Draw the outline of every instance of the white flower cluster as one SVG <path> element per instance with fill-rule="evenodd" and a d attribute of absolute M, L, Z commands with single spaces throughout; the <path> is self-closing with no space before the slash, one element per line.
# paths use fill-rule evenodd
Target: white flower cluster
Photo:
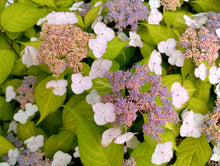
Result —
<path fill-rule="evenodd" d="M 185 57 L 184 57 L 182 52 L 179 50 L 175 50 L 176 44 L 176 40 L 173 38 L 168 39 L 167 41 L 163 41 L 158 44 L 158 49 L 161 53 L 165 53 L 168 57 L 169 56 L 168 62 L 172 65 L 175 65 L 179 67 L 182 67 L 184 64 Z"/>
<path fill-rule="evenodd" d="M 27 103 L 25 106 L 26 111 L 25 109 L 25 111 L 21 110 L 19 110 L 16 114 L 15 112 L 13 119 L 14 117 L 14 120 L 19 122 L 23 124 L 25 124 L 27 122 L 28 118 L 35 114 L 38 110 L 38 109 L 37 105 L 34 104 L 33 106 L 31 103 Z"/>

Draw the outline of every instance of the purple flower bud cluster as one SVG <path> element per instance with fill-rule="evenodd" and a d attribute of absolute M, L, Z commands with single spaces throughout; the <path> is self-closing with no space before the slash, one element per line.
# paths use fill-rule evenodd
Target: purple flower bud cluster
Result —
<path fill-rule="evenodd" d="M 207 61 L 209 65 L 215 65 L 215 60 L 217 59 L 218 55 L 218 51 L 220 48 L 220 44 L 218 38 L 215 34 L 211 34 L 210 32 L 207 28 L 203 27 L 197 32 L 196 30 L 191 27 L 188 27 L 184 33 L 182 35 L 177 43 L 178 46 L 185 48 L 183 51 L 185 58 L 192 60 L 198 67 L 202 62 L 203 61 Z"/>
<path fill-rule="evenodd" d="M 122 166 L 137 166 L 136 161 L 135 163 L 134 157 L 130 157 L 129 159 L 125 159 L 122 164 Z"/>
<path fill-rule="evenodd" d="M 209 12 L 206 16 L 208 17 L 207 21 L 205 27 L 206 25 L 207 30 L 208 28 L 211 34 L 216 34 L 216 29 L 220 28 L 220 12 L 218 13 L 213 12 Z"/>
<path fill-rule="evenodd" d="M 24 77 L 24 81 L 23 79 L 21 86 L 17 88 L 16 92 L 20 94 L 21 95 L 17 96 L 17 100 L 21 105 L 22 110 L 25 110 L 25 106 L 27 103 L 31 103 L 31 104 L 35 103 L 34 92 L 34 85 L 37 79 L 36 77 L 32 76 L 27 76 L 29 77 Z"/>
<path fill-rule="evenodd" d="M 17 147 L 15 148 L 19 148 L 18 149 L 22 147 L 23 145 L 23 141 L 19 140 L 18 135 L 17 137 L 14 133 L 13 135 L 13 132 L 9 132 L 6 138 L 8 139 L 6 140 L 8 140 L 15 146 Z"/>
<path fill-rule="evenodd" d="M 73 25 L 66 24 L 56 25 L 52 24 L 44 23 L 42 27 L 42 30 L 40 34 L 40 37 L 42 41 L 40 47 L 40 55 L 36 56 L 41 64 L 45 64 L 49 66 L 50 71 L 54 73 L 54 77 L 60 76 L 58 75 L 64 72 L 64 71 L 67 67 L 71 68 L 77 73 L 82 66 L 83 65 L 79 62 L 84 58 L 85 58 L 88 52 L 87 44 L 88 44 L 89 39 L 93 38 L 95 36 L 92 34 L 90 34 L 81 30 L 80 28 Z"/>
<path fill-rule="evenodd" d="M 215 141 L 216 144 L 219 144 L 220 142 L 220 134 L 219 130 L 220 126 L 220 101 L 219 99 L 216 103 L 216 107 L 213 112 L 210 112 L 205 115 L 205 121 L 204 125 L 202 129 L 204 132 L 208 141 L 210 142 L 211 141 Z"/>
<path fill-rule="evenodd" d="M 162 85 L 162 81 L 160 76 L 151 74 L 147 66 L 145 65 L 143 66 L 137 65 L 134 67 L 134 71 L 121 71 L 119 70 L 112 73 L 108 73 L 106 76 L 111 84 L 112 93 L 101 96 L 104 103 L 110 102 L 115 105 L 115 109 L 116 119 L 115 121 L 118 126 L 124 125 L 126 127 L 132 126 L 132 122 L 136 120 L 138 111 L 142 114 L 146 121 L 143 126 L 143 132 L 147 135 L 151 135 L 155 139 L 159 138 L 159 134 L 163 132 L 163 126 L 168 122 L 178 122 L 178 117 L 176 113 L 173 109 L 173 106 L 171 100 L 171 96 L 166 85 Z"/>
<path fill-rule="evenodd" d="M 161 0 L 161 2 L 160 2 L 164 9 L 165 10 L 174 10 L 175 11 L 177 7 L 181 7 L 181 5 L 180 0 Z"/>
<path fill-rule="evenodd" d="M 83 16 L 81 17 L 85 17 L 85 16 L 91 8 L 91 7 L 90 3 L 83 3 L 81 7 L 81 8 L 84 10 L 80 11 L 79 15 Z"/>
<path fill-rule="evenodd" d="M 129 25 L 131 26 L 131 30 L 134 31 L 136 31 L 138 26 L 138 20 L 147 20 L 147 14 L 149 14 L 148 8 L 147 6 L 143 6 L 143 2 L 140 0 L 109 0 L 106 4 L 105 6 L 108 8 L 108 13 L 105 19 L 106 24 L 108 21 L 112 22 L 114 21 L 116 25 L 115 24 L 115 28 L 119 30 L 119 32 L 123 32 L 123 28 L 125 28 Z"/>
<path fill-rule="evenodd" d="M 19 157 L 18 155 L 17 161 L 18 165 L 23 166 L 51 166 L 52 161 L 48 159 L 44 159 L 44 153 L 43 153 L 39 150 L 36 152 L 31 152 L 30 150 L 24 149 L 25 150 L 19 151 Z"/>

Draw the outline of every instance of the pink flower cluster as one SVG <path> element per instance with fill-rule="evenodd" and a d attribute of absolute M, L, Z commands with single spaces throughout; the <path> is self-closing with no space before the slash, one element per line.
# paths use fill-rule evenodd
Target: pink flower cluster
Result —
<path fill-rule="evenodd" d="M 185 48 L 183 52 L 184 57 L 191 60 L 198 66 L 204 61 L 208 62 L 209 65 L 214 65 L 215 63 L 215 61 L 218 57 L 218 51 L 220 48 L 220 46 L 218 38 L 215 34 L 210 34 L 209 30 L 207 28 L 203 27 L 197 32 L 196 30 L 191 27 L 188 27 L 184 33 L 183 33 L 178 42 L 177 45 L 182 47 Z"/>
<path fill-rule="evenodd" d="M 44 23 L 42 27 L 42 32 L 40 33 L 40 37 L 43 41 L 41 42 L 40 49 L 40 55 L 38 56 L 37 57 L 40 63 L 48 65 L 49 68 L 51 72 L 53 72 L 55 77 L 57 76 L 64 71 L 67 67 L 72 69 L 77 73 L 82 66 L 83 65 L 79 62 L 84 58 L 85 58 L 88 52 L 87 46 L 89 39 L 93 38 L 94 35 L 83 31 L 78 27 L 71 25 L 64 24 L 60 25 L 56 25 L 52 24 Z"/>
<path fill-rule="evenodd" d="M 123 28 L 125 28 L 130 25 L 132 31 L 136 31 L 138 26 L 138 20 L 146 20 L 147 18 L 148 10 L 147 6 L 144 6 L 142 1 L 140 0 L 122 0 L 124 1 L 118 0 L 109 0 L 106 4 L 107 9 L 108 7 L 108 13 L 105 19 L 105 22 L 109 21 L 112 22 L 114 21 L 116 25 L 115 24 L 115 28 L 119 30 L 119 32 L 123 32 Z"/>
<path fill-rule="evenodd" d="M 219 122 L 220 118 L 220 100 L 217 100 L 216 104 L 216 108 L 212 111 L 214 112 L 210 112 L 205 115 L 205 123 L 202 129 L 204 132 L 208 141 L 215 141 L 216 144 L 219 144 L 220 142 L 220 134 L 219 130 L 220 126 Z"/>
<path fill-rule="evenodd" d="M 181 7 L 180 0 L 161 0 L 160 3 L 163 7 L 164 10 L 176 10 L 177 7 Z"/>
<path fill-rule="evenodd" d="M 37 79 L 36 77 L 32 76 L 27 76 L 29 77 L 24 77 L 24 81 L 23 79 L 21 86 L 17 88 L 16 92 L 20 94 L 21 95 L 17 96 L 17 100 L 21 105 L 22 110 L 25 110 L 25 106 L 27 103 L 31 103 L 31 104 L 35 103 L 34 92 L 34 85 Z"/>
<path fill-rule="evenodd" d="M 177 122 L 178 118 L 175 111 L 173 110 L 173 106 L 170 100 L 170 95 L 166 86 L 162 85 L 161 77 L 154 75 L 150 74 L 148 67 L 146 65 L 142 66 L 138 65 L 134 67 L 134 71 L 128 71 L 124 72 L 119 70 L 113 73 L 109 73 L 107 76 L 108 80 L 112 83 L 111 88 L 113 93 L 111 94 L 102 95 L 104 104 L 108 102 L 115 104 L 115 111 L 116 117 L 115 121 L 118 126 L 124 125 L 126 127 L 131 126 L 133 121 L 137 119 L 137 112 L 146 113 L 148 118 L 147 119 L 148 122 L 144 123 L 143 128 L 143 132 L 148 135 L 151 135 L 155 139 L 159 137 L 159 134 L 163 132 L 162 126 L 166 124 L 169 121 Z M 161 104 L 157 105 L 159 99 Z"/>

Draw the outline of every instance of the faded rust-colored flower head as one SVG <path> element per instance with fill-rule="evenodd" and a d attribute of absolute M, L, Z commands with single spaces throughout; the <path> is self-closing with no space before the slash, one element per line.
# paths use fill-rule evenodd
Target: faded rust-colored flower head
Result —
<path fill-rule="evenodd" d="M 40 39 L 43 40 L 40 46 L 40 54 L 38 57 L 38 59 L 41 64 L 45 64 L 49 67 L 50 71 L 54 73 L 54 77 L 60 76 L 58 75 L 62 73 L 63 73 L 66 68 L 72 68 L 75 73 L 78 73 L 80 68 L 82 68 L 82 64 L 80 63 L 86 56 L 88 52 L 87 44 L 88 44 L 89 39 L 93 38 L 94 35 L 83 31 L 80 28 L 73 25 L 66 24 L 56 25 L 52 24 L 44 23 L 42 27 L 42 31 L 40 34 Z"/>

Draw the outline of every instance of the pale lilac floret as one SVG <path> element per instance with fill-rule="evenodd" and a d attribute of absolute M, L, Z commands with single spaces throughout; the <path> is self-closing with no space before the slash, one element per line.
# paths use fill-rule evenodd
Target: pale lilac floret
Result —
<path fill-rule="evenodd" d="M 54 155 L 53 157 L 53 161 L 51 165 L 52 166 L 67 166 L 71 161 L 72 157 L 67 153 L 65 153 L 61 151 L 57 151 Z"/>
<path fill-rule="evenodd" d="M 220 38 L 220 28 L 218 28 L 217 30 L 216 28 L 216 33 L 219 38 Z"/>
<path fill-rule="evenodd" d="M 156 165 L 161 165 L 161 164 L 169 162 L 172 158 L 173 157 L 173 153 L 172 149 L 173 143 L 171 142 L 167 142 L 162 144 L 161 143 L 157 144 L 157 145 L 151 159 L 151 162 Z"/>
<path fill-rule="evenodd" d="M 191 109 L 191 111 L 187 111 L 187 108 L 186 111 L 185 109 L 181 115 L 183 122 L 180 129 L 180 136 L 183 137 L 190 137 L 199 138 L 201 136 L 202 132 L 201 127 L 202 129 L 205 119 L 205 118 L 202 114 L 198 113 L 194 113 Z"/>
<path fill-rule="evenodd" d="M 39 63 L 38 59 L 37 58 L 37 57 L 40 53 L 38 48 L 37 50 L 34 46 L 29 45 L 25 47 L 23 56 L 22 57 L 22 63 L 26 65 L 27 67 L 28 68 L 33 65 L 38 65 Z"/>
<path fill-rule="evenodd" d="M 185 64 L 184 63 L 185 58 L 183 54 L 180 50 L 175 50 L 175 52 L 174 50 L 168 60 L 168 62 L 172 65 L 176 65 L 177 67 L 181 67 Z"/>
<path fill-rule="evenodd" d="M 6 102 L 10 102 L 12 99 L 16 99 L 16 92 L 14 90 L 13 86 L 7 86 L 6 91 L 6 95 L 5 93 L 6 97 Z"/>
<path fill-rule="evenodd" d="M 105 147 L 109 145 L 113 140 L 114 138 L 118 137 L 121 133 L 121 129 L 119 128 L 111 128 L 107 129 L 104 133 L 103 131 L 102 137 L 102 139 L 101 143 L 103 147 Z"/>
<path fill-rule="evenodd" d="M 11 124 L 10 122 L 9 127 L 7 133 L 9 133 L 13 131 L 16 135 L 17 133 L 17 125 L 18 125 L 15 121 L 11 121 Z"/>
<path fill-rule="evenodd" d="M 212 66 L 209 71 L 209 80 L 211 84 L 216 84 L 220 82 L 220 66 L 218 69 L 216 66 Z"/>
<path fill-rule="evenodd" d="M 118 144 L 122 144 L 126 142 L 127 141 L 128 141 L 133 138 L 133 137 L 135 133 L 129 132 L 126 133 L 121 135 L 117 137 L 114 141 L 114 143 Z"/>
<path fill-rule="evenodd" d="M 149 0 L 149 4 L 151 9 L 155 8 L 159 8 L 161 5 L 160 4 L 160 0 Z"/>
<path fill-rule="evenodd" d="M 210 159 L 211 160 L 218 162 L 220 161 L 220 147 L 214 146 L 213 151 L 213 153 Z"/>
<path fill-rule="evenodd" d="M 114 104 L 110 103 L 104 103 L 106 104 L 99 102 L 98 102 L 92 106 L 94 113 L 95 111 L 94 117 L 94 121 L 95 119 L 96 124 L 100 125 L 104 125 L 108 122 L 112 122 L 115 121 L 116 117 L 115 113 L 115 109 Z"/>
<path fill-rule="evenodd" d="M 17 160 L 17 158 L 19 154 L 19 152 L 17 148 L 13 149 L 15 150 L 11 149 L 8 151 L 8 156 L 9 160 L 8 158 L 7 163 L 11 165 L 15 165 Z"/>
<path fill-rule="evenodd" d="M 207 76 L 209 71 L 208 70 L 208 69 L 204 63 L 202 63 L 199 65 L 200 66 L 196 68 L 194 73 L 196 77 L 202 79 L 200 80 L 204 81 L 206 77 Z"/>
<path fill-rule="evenodd" d="M 179 82 L 174 82 L 171 88 L 172 98 L 172 102 L 175 108 L 180 109 L 189 99 L 188 91 L 184 88 L 183 88 Z"/>
<path fill-rule="evenodd" d="M 66 80 L 62 79 L 58 80 L 52 80 L 47 83 L 46 86 L 47 89 L 53 89 L 53 93 L 56 95 L 62 96 L 66 93 L 66 89 L 68 82 Z"/>
<path fill-rule="evenodd" d="M 159 11 L 158 9 L 154 8 L 150 11 L 150 14 L 148 18 L 148 24 L 154 24 L 159 25 L 160 23 L 161 20 L 162 22 L 163 16 Z"/>
<path fill-rule="evenodd" d="M 104 77 L 111 67 L 112 65 L 112 61 L 110 60 L 99 58 L 100 59 L 96 59 L 92 64 L 91 69 L 89 75 L 89 76 L 91 79 L 95 79 L 99 77 L 102 78 Z"/>
<path fill-rule="evenodd" d="M 83 10 L 82 8 L 81 8 L 84 3 L 85 2 L 81 1 L 79 2 L 73 3 L 72 7 L 69 8 L 70 11 L 74 11 L 78 10 L 79 12 Z"/>
<path fill-rule="evenodd" d="M 93 52 L 94 56 L 97 58 L 101 58 L 106 51 L 107 45 L 107 40 L 101 37 L 97 36 L 97 38 L 95 39 L 90 39 L 89 42 L 89 47 Z"/>
<path fill-rule="evenodd" d="M 107 40 L 107 41 L 111 41 L 115 36 L 114 32 L 111 28 L 107 27 L 104 23 L 100 22 L 97 22 L 94 27 L 94 30 L 95 32 L 98 36 L 103 38 Z"/>
<path fill-rule="evenodd" d="M 155 50 L 153 50 L 151 54 L 151 56 L 148 63 L 148 68 L 149 66 L 150 71 L 155 72 L 157 75 L 161 75 L 162 73 L 162 67 L 160 66 L 162 61 L 162 58 L 160 52 L 158 52 Z"/>
<path fill-rule="evenodd" d="M 86 98 L 87 103 L 93 105 L 97 103 L 97 102 L 101 102 L 101 96 L 99 95 L 98 94 L 96 90 L 97 89 L 92 89 L 90 93 L 90 94 L 87 95 Z"/>
<path fill-rule="evenodd" d="M 66 24 L 74 24 L 78 22 L 78 19 L 74 13 L 70 12 L 54 12 L 54 11 L 50 13 L 46 16 L 46 18 L 48 22 L 48 24 L 53 24 L 57 25 Z"/>
<path fill-rule="evenodd" d="M 130 38 L 129 36 L 130 41 L 129 44 L 130 46 L 139 47 L 143 47 L 143 42 L 142 44 L 141 38 L 136 32 L 130 31 L 129 34 Z"/>
<path fill-rule="evenodd" d="M 35 114 L 38 110 L 38 108 L 36 104 L 31 105 L 33 104 L 30 103 L 27 103 L 25 106 L 25 110 L 26 108 L 25 112 L 29 117 Z"/>
<path fill-rule="evenodd" d="M 9 166 L 11 165 L 6 162 L 2 162 L 1 161 L 0 166 Z"/>
<path fill-rule="evenodd" d="M 189 16 L 185 15 L 183 16 L 185 20 L 185 24 L 195 29 L 201 28 L 200 27 L 204 24 L 205 24 L 207 20 L 206 13 L 199 13 L 202 15 L 193 15 L 194 17 L 192 20 Z"/>
<path fill-rule="evenodd" d="M 73 157 L 76 158 L 80 158 L 79 147 L 77 145 L 75 148 L 75 152 L 73 153 Z"/>
<path fill-rule="evenodd" d="M 26 144 L 27 144 L 28 150 L 29 148 L 31 152 L 35 152 L 44 145 L 44 139 L 43 135 L 37 135 L 39 136 L 34 137 L 36 136 L 33 136 L 23 142 Z"/>
<path fill-rule="evenodd" d="M 25 112 L 26 111 L 20 110 L 16 113 L 15 113 L 13 117 L 15 121 L 17 121 L 23 124 L 25 124 L 27 121 L 29 117 Z"/>
<path fill-rule="evenodd" d="M 219 99 L 220 97 L 220 84 L 219 82 L 216 86 L 215 92 Z"/>
<path fill-rule="evenodd" d="M 173 38 L 168 39 L 167 41 L 163 41 L 158 44 L 158 49 L 161 53 L 165 53 L 167 56 L 171 56 L 172 54 L 175 50 L 176 44 L 176 40 Z"/>
<path fill-rule="evenodd" d="M 83 75 L 78 73 L 74 74 L 72 74 L 71 78 L 72 82 L 71 87 L 72 91 L 77 94 L 83 93 L 85 90 L 89 90 L 92 86 L 93 84 L 91 78 L 90 78 L 87 76 L 83 77 Z"/>

